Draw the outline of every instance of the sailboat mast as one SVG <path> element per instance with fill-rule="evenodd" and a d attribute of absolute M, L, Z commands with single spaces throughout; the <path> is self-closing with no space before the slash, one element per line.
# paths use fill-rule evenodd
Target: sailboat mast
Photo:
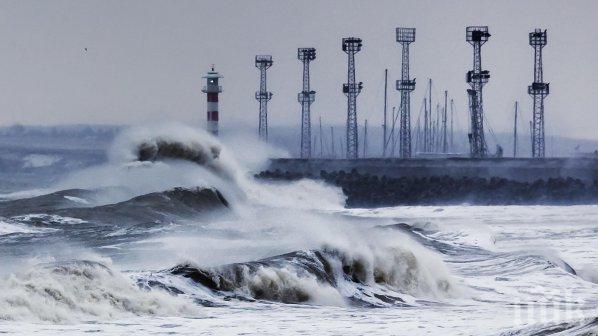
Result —
<path fill-rule="evenodd" d="M 448 153 L 448 148 L 447 127 L 447 109 L 448 95 L 448 91 L 445 90 L 444 100 L 443 119 L 443 144 L 442 149 L 444 154 Z"/>
<path fill-rule="evenodd" d="M 367 130 L 368 125 L 368 121 L 369 120 L 365 119 L 364 130 L 364 140 L 363 157 L 365 158 L 367 154 L 367 144 L 368 146 L 367 138 L 368 132 L 367 134 L 368 128 Z"/>
<path fill-rule="evenodd" d="M 450 101 L 451 114 L 450 131 L 450 147 L 452 152 L 455 152 L 454 143 L 454 127 L 453 129 L 454 121 L 454 103 L 452 98 Z"/>
<path fill-rule="evenodd" d="M 322 125 L 322 120 L 320 115 L 319 120 L 319 127 L 320 145 L 320 158 L 323 158 L 323 142 Z"/>
<path fill-rule="evenodd" d="M 335 148 L 334 131 L 334 127 L 332 126 L 330 127 L 331 145 L 331 156 L 333 159 L 336 158 Z"/>
<path fill-rule="evenodd" d="M 384 117 L 383 124 L 383 152 L 382 156 L 384 157 L 386 156 L 387 146 L 387 85 L 388 73 L 388 69 L 385 69 L 385 73 L 384 94 L 384 104 L 383 119 Z"/>
<path fill-rule="evenodd" d="M 428 120 L 429 124 L 428 129 L 427 139 L 426 141 L 428 145 L 427 144 L 426 152 L 432 152 L 432 147 L 433 143 L 432 136 L 433 125 L 432 110 L 432 80 L 430 77 L 429 81 L 428 94 Z"/>
<path fill-rule="evenodd" d="M 517 156 L 517 145 L 518 147 L 517 140 L 517 130 L 518 110 L 518 103 L 516 100 L 515 104 L 514 119 L 513 144 L 513 157 L 516 158 Z"/>

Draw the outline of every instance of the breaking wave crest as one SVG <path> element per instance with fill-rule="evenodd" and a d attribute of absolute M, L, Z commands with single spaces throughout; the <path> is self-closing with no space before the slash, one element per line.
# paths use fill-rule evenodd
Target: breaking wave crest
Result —
<path fill-rule="evenodd" d="M 218 158 L 221 148 L 215 145 L 212 145 L 208 148 L 203 148 L 205 147 L 198 143 L 185 144 L 177 142 L 173 142 L 166 139 L 157 138 L 159 139 L 151 139 L 147 142 L 142 142 L 137 149 L 137 161 L 158 161 L 164 159 L 180 159 L 194 162 L 200 165 L 204 165 L 212 163 Z"/>
<path fill-rule="evenodd" d="M 237 141 L 230 146 L 225 146 L 216 138 L 206 132 L 182 125 L 173 124 L 156 126 L 132 127 L 124 130 L 114 141 L 107 153 L 108 161 L 103 165 L 87 168 L 73 173 L 54 185 L 47 193 L 73 189 L 95 190 L 112 188 L 113 194 L 106 193 L 94 205 L 118 203 L 137 196 L 167 190 L 178 187 L 187 188 L 215 188 L 227 199 L 233 208 L 239 204 L 246 203 L 263 205 L 286 206 L 290 205 L 308 208 L 313 204 L 340 207 L 344 204 L 344 196 L 339 188 L 323 185 L 323 183 L 299 181 L 289 186 L 278 186 L 274 184 L 263 184 L 256 181 L 251 177 L 251 170 L 246 164 L 255 166 L 257 161 L 267 163 L 270 149 L 266 146 L 249 141 Z M 238 162 L 235 157 L 240 152 L 252 158 L 251 163 Z M 302 206 L 307 200 L 316 199 L 313 195 L 325 197 L 321 202 L 313 202 L 306 206 Z"/>
<path fill-rule="evenodd" d="M 263 300 L 287 303 L 310 303 L 332 305 L 383 306 L 415 304 L 415 299 L 420 298 L 441 300 L 459 295 L 461 291 L 443 267 L 440 260 L 401 247 L 382 246 L 378 248 L 372 246 L 370 250 L 360 252 L 356 250 L 346 251 L 329 247 L 316 250 L 299 251 L 267 258 L 252 262 L 237 263 L 214 267 L 202 268 L 190 263 L 181 264 L 167 271 L 170 274 L 187 278 L 221 296 L 230 296 L 252 300 Z"/>
<path fill-rule="evenodd" d="M 200 132 L 195 129 L 179 125 L 167 125 L 158 127 L 134 127 L 127 130 L 117 137 L 110 151 L 109 156 L 112 161 L 125 163 L 132 162 L 154 162 L 176 160 L 190 162 L 206 168 L 219 176 L 234 179 L 239 170 L 239 166 L 231 156 L 223 150 L 222 144 L 215 138 L 204 132 Z"/>
<path fill-rule="evenodd" d="M 104 264 L 91 261 L 74 261 L 62 263 L 39 265 L 24 272 L 10 275 L 0 283 L 0 319 L 51 322 L 70 322 L 88 318 L 107 319 L 137 315 L 161 316 L 166 315 L 188 315 L 196 313 L 196 309 L 182 300 L 160 290 L 144 291 L 134 285 L 132 281 Z"/>

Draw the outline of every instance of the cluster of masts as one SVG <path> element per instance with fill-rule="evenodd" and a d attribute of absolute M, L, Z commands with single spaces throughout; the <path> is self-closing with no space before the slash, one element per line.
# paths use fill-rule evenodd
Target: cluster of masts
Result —
<path fill-rule="evenodd" d="M 414 156 L 440 153 L 449 155 L 454 149 L 453 128 L 454 102 L 450 99 L 450 131 L 449 133 L 448 92 L 444 92 L 444 106 L 436 105 L 436 116 L 434 116 L 432 101 L 432 79 L 429 80 L 428 97 L 423 100 L 424 116 L 422 121 L 419 117 L 412 134 L 410 103 L 410 95 L 416 85 L 415 79 L 411 79 L 409 71 L 409 45 L 415 41 L 415 28 L 398 27 L 396 31 L 396 40 L 402 47 L 401 68 L 401 78 L 396 81 L 396 89 L 400 94 L 400 104 L 397 112 L 392 112 L 392 126 L 388 128 L 387 117 L 387 70 L 385 71 L 384 114 L 382 148 L 382 156 L 394 156 L 398 148 L 399 158 L 410 158 Z M 481 49 L 482 45 L 487 42 L 490 36 L 487 26 L 471 26 L 466 28 L 466 41 L 473 46 L 473 67 L 466 75 L 466 82 L 472 87 L 467 90 L 470 121 L 468 137 L 470 151 L 469 155 L 473 158 L 485 158 L 490 156 L 484 132 L 485 123 L 483 101 L 483 87 L 489 81 L 490 73 L 482 68 Z M 534 29 L 529 35 L 529 43 L 534 49 L 534 81 L 528 88 L 528 93 L 533 97 L 533 115 L 530 125 L 532 149 L 532 157 L 541 158 L 545 157 L 544 122 L 544 99 L 549 93 L 549 84 L 543 82 L 542 49 L 547 43 L 547 30 Z M 342 38 L 342 49 L 348 56 L 347 82 L 342 85 L 342 92 L 347 96 L 347 115 L 344 150 L 346 159 L 357 159 L 359 155 L 359 148 L 357 114 L 357 98 L 363 87 L 363 83 L 355 80 L 355 56 L 362 48 L 362 39 L 355 37 Z M 310 62 L 316 58 L 316 48 L 298 48 L 297 59 L 303 63 L 303 80 L 302 89 L 298 94 L 298 101 L 301 105 L 301 125 L 300 158 L 311 159 L 314 148 L 312 144 L 311 117 L 310 105 L 315 101 L 315 91 L 310 88 Z M 267 69 L 273 65 L 272 55 L 256 55 L 255 66 L 260 70 L 260 86 L 254 97 L 259 103 L 259 120 L 258 133 L 261 140 L 268 141 L 268 118 L 267 105 L 273 94 L 267 90 Z M 222 90 L 218 83 L 219 75 L 213 69 L 207 74 L 208 85 L 202 90 L 208 94 L 208 130 L 217 135 L 218 107 L 218 95 Z M 517 112 L 516 110 L 514 134 L 514 157 L 517 153 Z M 363 156 L 365 156 L 367 144 L 367 118 L 364 129 Z M 334 129 L 331 127 L 332 150 L 334 154 Z M 320 118 L 320 151 L 322 151 L 322 127 Z M 498 147 L 494 156 L 502 157 L 502 148 Z"/>
<path fill-rule="evenodd" d="M 415 152 L 419 155 L 434 155 L 438 154 L 451 155 L 455 154 L 454 139 L 454 104 L 453 99 L 450 99 L 450 116 L 448 110 L 449 105 L 448 91 L 444 91 L 444 104 L 437 102 L 435 109 L 433 108 L 432 91 L 432 79 L 429 79 L 428 89 L 427 93 L 423 99 L 423 119 L 420 112 L 414 131 L 414 144 Z M 404 154 L 400 157 L 407 157 Z"/>

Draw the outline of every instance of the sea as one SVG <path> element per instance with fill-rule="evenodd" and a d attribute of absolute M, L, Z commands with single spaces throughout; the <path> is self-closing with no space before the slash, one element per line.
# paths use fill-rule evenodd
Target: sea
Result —
<path fill-rule="evenodd" d="M 347 208 L 341 189 L 316 180 L 270 181 L 255 179 L 254 174 L 265 168 L 269 157 L 286 154 L 253 138 L 219 139 L 182 124 L 124 128 L 104 149 L 61 148 L 58 152 L 22 144 L 0 147 L 1 182 L 0 207 L 0 335 L 508 335 L 598 335 L 598 205 L 552 206 L 487 206 L 466 204 L 446 206 L 400 206 L 384 208 Z"/>

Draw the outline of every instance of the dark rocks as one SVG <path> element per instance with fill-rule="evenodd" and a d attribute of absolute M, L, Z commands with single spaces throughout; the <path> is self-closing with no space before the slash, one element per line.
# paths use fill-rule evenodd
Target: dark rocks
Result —
<path fill-rule="evenodd" d="M 465 203 L 487 205 L 538 204 L 588 204 L 598 202 L 598 180 L 591 183 L 585 183 L 581 180 L 570 178 L 559 178 L 539 179 L 533 182 L 524 182 L 497 177 L 493 177 L 489 179 L 468 177 L 456 178 L 448 176 L 408 177 L 392 178 L 382 175 L 361 174 L 354 170 L 348 173 L 342 170 L 333 172 L 321 171 L 318 178 L 341 188 L 347 197 L 346 206 L 351 207 L 377 207 L 401 205 L 420 205 L 433 204 L 438 205 L 461 204 Z M 255 177 L 270 179 L 294 180 L 314 177 L 294 172 L 282 172 L 277 170 L 261 172 Z"/>

